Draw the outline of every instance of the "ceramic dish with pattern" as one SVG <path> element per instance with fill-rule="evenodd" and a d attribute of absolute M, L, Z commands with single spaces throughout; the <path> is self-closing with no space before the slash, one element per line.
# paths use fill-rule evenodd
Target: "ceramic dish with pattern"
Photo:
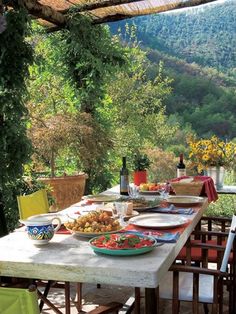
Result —
<path fill-rule="evenodd" d="M 146 253 L 152 251 L 156 247 L 162 245 L 156 241 L 154 237 L 148 236 L 120 233 L 120 234 L 117 233 L 106 236 L 102 236 L 93 238 L 89 242 L 91 246 L 95 253 L 100 253 L 108 255 L 119 256 L 127 256 L 138 255 Z"/>

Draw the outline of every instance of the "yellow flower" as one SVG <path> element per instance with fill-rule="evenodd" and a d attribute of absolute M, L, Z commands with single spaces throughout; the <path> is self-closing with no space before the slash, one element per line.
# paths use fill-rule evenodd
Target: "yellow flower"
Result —
<path fill-rule="evenodd" d="M 189 140 L 189 145 L 190 149 L 189 156 L 192 161 L 194 165 L 198 167 L 198 170 L 202 170 L 210 166 L 221 166 L 228 167 L 233 165 L 236 154 L 236 144 L 232 142 L 228 142 L 226 143 L 215 136 L 213 136 L 209 139 L 194 140 L 194 139 Z"/>

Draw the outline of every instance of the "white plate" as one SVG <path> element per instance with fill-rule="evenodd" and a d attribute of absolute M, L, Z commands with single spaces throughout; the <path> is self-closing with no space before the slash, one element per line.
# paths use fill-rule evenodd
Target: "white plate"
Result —
<path fill-rule="evenodd" d="M 173 204 L 178 206 L 193 206 L 202 203 L 204 200 L 204 198 L 195 196 L 188 196 L 182 195 L 178 195 L 176 196 L 169 196 L 166 200 L 169 204 Z"/>
<path fill-rule="evenodd" d="M 131 224 L 142 227 L 158 229 L 165 229 L 172 228 L 180 226 L 184 224 L 188 221 L 188 219 L 179 215 L 170 214 L 163 214 L 156 213 L 152 214 L 144 214 L 130 219 L 129 222 Z"/>
<path fill-rule="evenodd" d="M 92 233 L 84 232 L 74 231 L 70 229 L 67 228 L 67 230 L 71 232 L 73 235 L 81 237 L 89 238 L 96 237 L 101 235 L 108 234 L 116 233 L 122 230 L 123 229 L 121 229 L 114 231 L 108 232 Z"/>
<path fill-rule="evenodd" d="M 136 216 L 140 215 L 139 214 L 139 212 L 134 210 L 133 210 L 131 215 L 126 215 L 125 218 L 130 218 Z"/>
<path fill-rule="evenodd" d="M 99 195 L 91 195 L 83 196 L 83 199 L 91 202 L 101 203 L 102 202 L 111 202 L 115 201 L 120 198 L 120 195 L 108 195 L 103 194 Z"/>

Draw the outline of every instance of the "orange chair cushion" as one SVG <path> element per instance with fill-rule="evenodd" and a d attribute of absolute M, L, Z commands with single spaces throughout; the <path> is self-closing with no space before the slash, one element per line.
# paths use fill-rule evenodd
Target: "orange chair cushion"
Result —
<path fill-rule="evenodd" d="M 194 261 L 201 261 L 202 259 L 202 249 L 197 247 L 191 247 L 191 260 Z M 209 249 L 208 252 L 208 261 L 213 263 L 217 263 L 217 250 L 211 249 Z M 186 260 L 186 254 L 187 254 L 186 250 L 186 246 L 184 246 L 181 250 L 177 257 L 178 260 Z M 217 242 L 214 240 L 210 240 L 205 242 L 207 243 L 205 244 L 217 245 Z M 201 243 L 201 240 L 191 240 L 191 243 Z M 232 263 L 233 259 L 233 257 L 232 252 L 229 259 L 229 263 Z M 226 245 L 226 241 L 223 241 L 222 244 L 224 246 Z"/>

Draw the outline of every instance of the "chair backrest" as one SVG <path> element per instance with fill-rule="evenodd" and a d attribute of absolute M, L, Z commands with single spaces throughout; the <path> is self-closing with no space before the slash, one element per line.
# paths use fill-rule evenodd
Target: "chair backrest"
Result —
<path fill-rule="evenodd" d="M 233 246 L 233 243 L 235 239 L 236 223 L 236 216 L 234 215 L 233 215 L 231 224 L 229 234 L 227 241 L 223 258 L 221 266 L 220 271 L 225 272 L 227 268 L 228 262 L 230 256 L 231 250 Z"/>
<path fill-rule="evenodd" d="M 29 217 L 34 215 L 48 213 L 49 211 L 49 206 L 48 201 L 47 194 L 46 190 L 43 189 L 28 195 L 23 195 L 17 196 L 18 207 L 19 209 L 20 219 L 26 219 Z"/>
<path fill-rule="evenodd" d="M 3 314 L 35 314 L 39 314 L 40 313 L 38 304 L 38 300 L 37 293 L 35 289 L 32 292 L 30 289 L 20 288 L 14 288 L 0 287 L 0 313 Z"/>

